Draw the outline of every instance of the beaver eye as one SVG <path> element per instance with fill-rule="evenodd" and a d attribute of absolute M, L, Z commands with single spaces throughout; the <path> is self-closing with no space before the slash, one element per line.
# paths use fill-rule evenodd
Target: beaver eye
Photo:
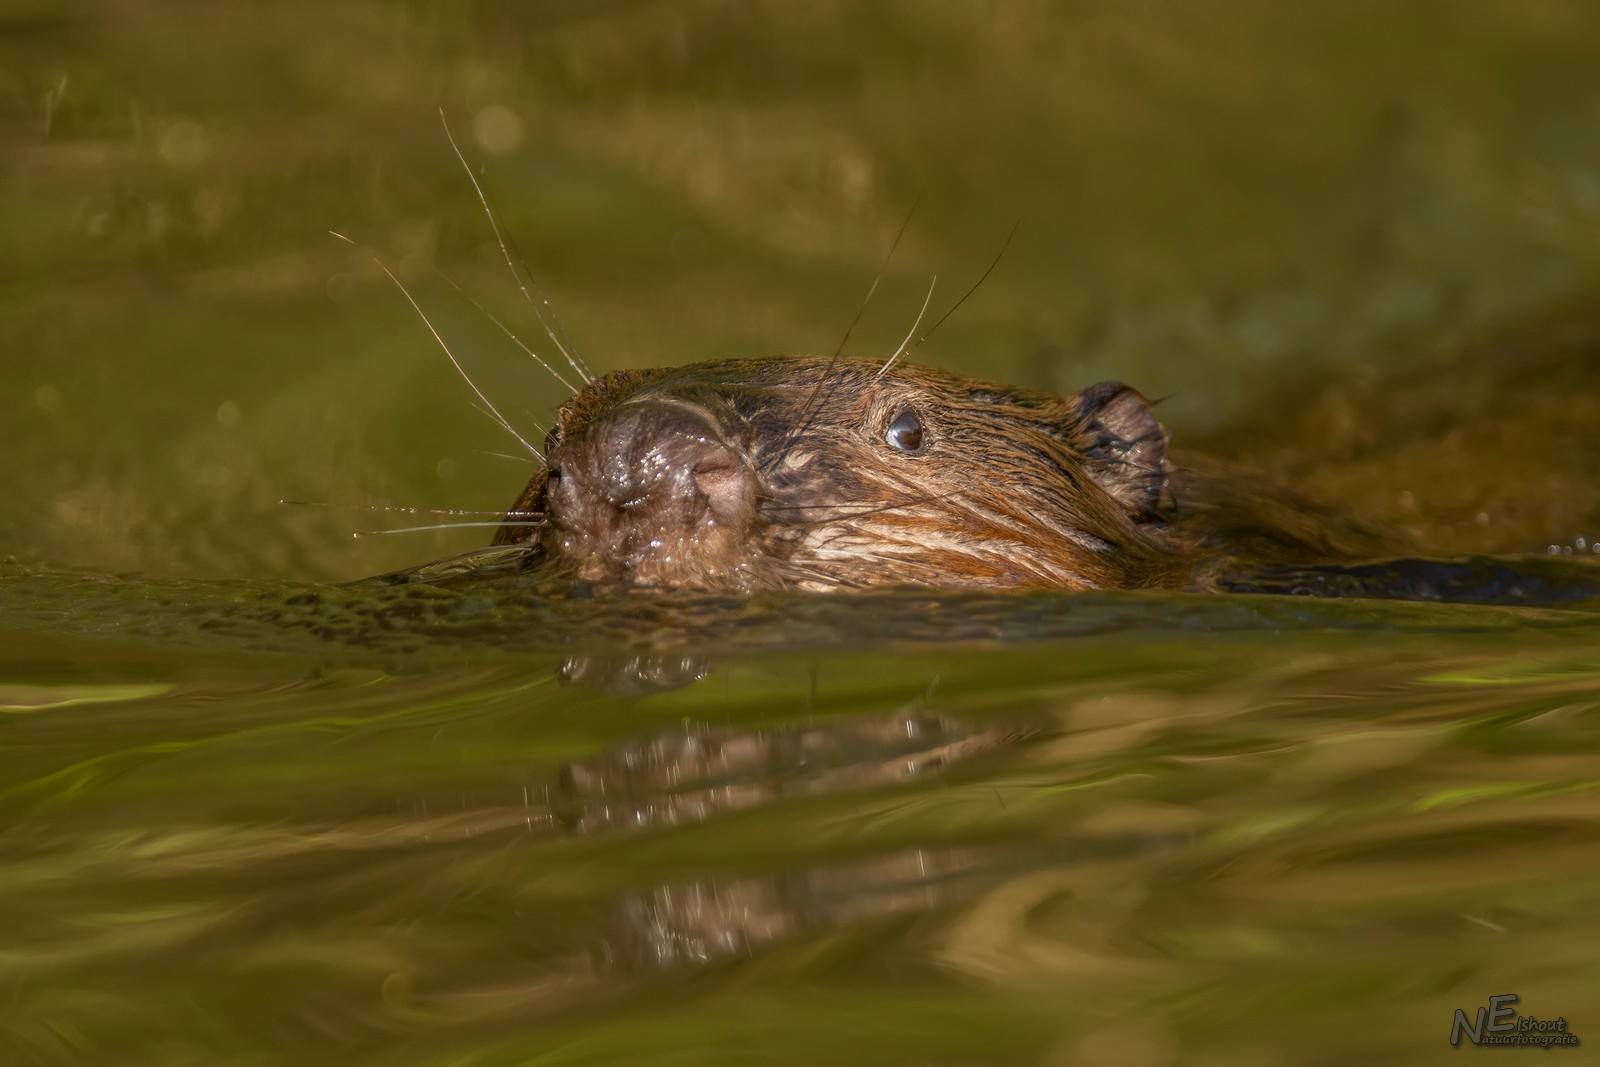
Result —
<path fill-rule="evenodd" d="M 924 446 L 924 428 L 916 412 L 908 407 L 900 411 L 885 430 L 885 440 L 893 448 L 901 452 L 912 453 L 920 452 Z"/>

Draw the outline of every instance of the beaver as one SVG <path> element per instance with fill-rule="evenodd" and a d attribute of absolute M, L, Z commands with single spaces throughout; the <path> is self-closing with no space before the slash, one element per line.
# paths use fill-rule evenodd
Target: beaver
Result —
<path fill-rule="evenodd" d="M 1290 492 L 1197 457 L 1175 455 L 1150 400 L 1128 385 L 1107 381 L 1064 397 L 959 376 L 926 366 L 798 356 L 708 362 L 672 368 L 618 371 L 596 378 L 563 405 L 545 443 L 546 462 L 513 503 L 494 544 L 526 548 L 524 562 L 600 585 L 742 593 L 781 589 L 821 591 L 907 585 L 955 588 L 1143 589 L 1215 587 L 1230 558 L 1284 564 L 1374 557 L 1393 547 L 1389 538 Z"/>

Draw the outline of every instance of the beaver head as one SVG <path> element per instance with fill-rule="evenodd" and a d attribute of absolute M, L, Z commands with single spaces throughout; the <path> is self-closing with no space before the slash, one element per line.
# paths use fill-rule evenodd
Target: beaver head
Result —
<path fill-rule="evenodd" d="M 546 443 L 547 468 L 532 479 L 512 511 L 543 513 L 542 524 L 501 527 L 497 544 L 530 543 L 541 562 L 586 580 L 653 587 L 745 592 L 775 588 L 832 589 L 906 584 L 981 587 L 1129 588 L 1172 584 L 1179 562 L 1166 537 L 1167 436 L 1140 393 L 1108 382 L 1067 397 L 1042 395 L 917 367 L 796 357 L 704 363 L 672 369 L 618 372 L 599 378 L 565 404 Z"/>

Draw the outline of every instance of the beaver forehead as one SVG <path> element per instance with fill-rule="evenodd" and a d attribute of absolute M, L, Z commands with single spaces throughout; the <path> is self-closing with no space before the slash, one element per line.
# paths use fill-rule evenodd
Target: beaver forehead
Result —
<path fill-rule="evenodd" d="M 951 458 L 967 457 L 981 463 L 993 478 L 1015 471 L 1013 493 L 1025 499 L 1079 491 L 1078 469 L 1083 459 L 1076 436 L 1079 420 L 1072 401 L 954 375 L 919 365 L 897 366 L 884 374 L 879 360 L 831 360 L 797 356 L 719 361 L 646 371 L 624 371 L 599 378 L 562 409 L 560 425 L 562 437 L 575 442 L 593 421 L 631 403 L 663 399 L 700 408 L 723 439 L 755 464 L 768 493 L 818 501 L 831 493 L 860 502 L 912 489 L 925 493 L 949 489 Z M 891 452 L 883 441 L 884 428 L 909 407 L 931 434 L 927 454 L 912 457 Z M 1045 470 L 1056 470 L 1063 485 L 1035 484 Z"/>
<path fill-rule="evenodd" d="M 814 410 L 823 413 L 860 411 L 876 400 L 920 401 L 932 407 L 968 409 L 987 417 L 1034 412 L 1056 414 L 1060 399 L 989 382 L 966 379 L 935 368 L 900 364 L 885 373 L 879 360 L 830 360 L 806 355 L 707 362 L 649 371 L 623 371 L 601 377 L 562 407 L 561 424 L 568 430 L 579 428 L 601 412 L 628 400 L 663 394 L 705 405 L 723 406 L 744 417 L 766 416 L 798 419 Z"/>
<path fill-rule="evenodd" d="M 693 364 L 665 371 L 653 387 L 671 391 L 700 389 L 734 394 L 750 390 L 803 399 L 820 384 L 833 396 L 914 389 L 975 403 L 1044 403 L 1051 398 L 996 383 L 969 379 L 933 367 L 901 363 L 885 371 L 882 361 L 865 359 L 829 359 L 812 356 L 783 356 L 760 359 L 741 359 Z"/>

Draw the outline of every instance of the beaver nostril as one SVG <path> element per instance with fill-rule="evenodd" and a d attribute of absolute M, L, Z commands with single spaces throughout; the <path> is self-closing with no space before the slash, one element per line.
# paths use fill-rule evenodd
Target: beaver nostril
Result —
<path fill-rule="evenodd" d="M 551 456 L 548 493 L 555 522 L 608 541 L 619 538 L 630 544 L 639 539 L 683 535 L 702 524 L 741 527 L 749 521 L 756 494 L 755 477 L 744 458 L 723 438 L 720 426 L 706 411 L 674 398 L 632 400 L 566 438 L 559 455 Z"/>
<path fill-rule="evenodd" d="M 749 505 L 753 495 L 753 481 L 748 471 L 736 462 L 721 457 L 699 464 L 693 472 L 693 480 L 696 488 L 705 499 L 712 514 L 725 520 L 731 520 L 741 515 Z"/>

